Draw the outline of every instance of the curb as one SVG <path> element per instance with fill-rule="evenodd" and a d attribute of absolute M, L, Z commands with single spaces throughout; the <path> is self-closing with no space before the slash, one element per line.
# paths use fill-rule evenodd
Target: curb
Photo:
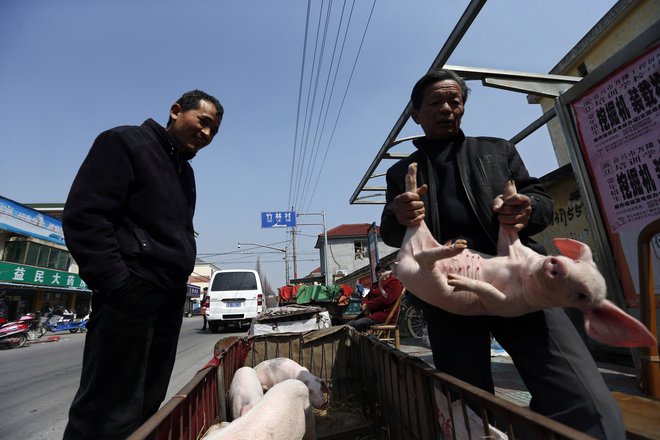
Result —
<path fill-rule="evenodd" d="M 35 344 L 51 342 L 57 342 L 61 340 L 61 336 L 55 335 L 53 336 L 49 336 L 45 339 L 41 338 L 36 340 L 30 341 L 28 341 L 28 344 Z"/>

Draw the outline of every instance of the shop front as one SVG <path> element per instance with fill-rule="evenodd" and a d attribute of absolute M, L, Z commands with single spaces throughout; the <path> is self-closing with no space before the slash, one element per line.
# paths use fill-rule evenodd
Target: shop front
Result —
<path fill-rule="evenodd" d="M 200 287 L 192 284 L 187 284 L 186 303 L 184 307 L 184 314 L 187 316 L 191 316 L 199 313 L 200 307 L 200 298 L 201 292 Z"/>
<path fill-rule="evenodd" d="M 89 313 L 91 304 L 91 292 L 79 275 L 74 273 L 20 264 L 10 263 L 2 261 L 0 265 L 0 314 L 5 315 L 0 317 L 10 320 L 16 319 L 25 313 L 38 312 L 45 314 L 51 309 L 57 307 L 63 307 L 80 317 L 84 316 Z"/>

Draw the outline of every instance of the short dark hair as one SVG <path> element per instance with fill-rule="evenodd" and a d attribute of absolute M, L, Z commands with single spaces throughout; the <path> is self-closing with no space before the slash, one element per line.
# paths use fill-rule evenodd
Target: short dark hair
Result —
<path fill-rule="evenodd" d="M 211 103 L 216 107 L 218 119 L 220 123 L 224 114 L 224 110 L 218 99 L 200 90 L 196 89 L 195 90 L 189 91 L 183 94 L 176 102 L 184 112 L 193 109 L 199 108 L 201 99 Z M 172 120 L 171 116 L 168 120 L 167 127 L 171 126 Z"/>
<path fill-rule="evenodd" d="M 461 89 L 461 93 L 464 105 L 467 99 L 470 89 L 463 78 L 451 70 L 445 69 L 439 69 L 426 74 L 417 81 L 411 93 L 411 100 L 414 109 L 419 110 L 421 107 L 424 93 L 429 86 L 443 80 L 452 80 L 458 83 L 458 84 Z"/>

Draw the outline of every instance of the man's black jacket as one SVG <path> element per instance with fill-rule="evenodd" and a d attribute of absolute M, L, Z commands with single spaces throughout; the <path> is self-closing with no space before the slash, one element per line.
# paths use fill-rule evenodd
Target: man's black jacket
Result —
<path fill-rule="evenodd" d="M 496 214 L 491 211 L 491 203 L 496 196 L 502 193 L 505 182 L 511 178 L 515 180 L 517 191 L 528 196 L 532 199 L 533 210 L 528 226 L 519 233 L 521 242 L 539 252 L 545 253 L 544 248 L 528 237 L 539 232 L 552 222 L 553 201 L 544 191 L 543 186 L 537 178 L 530 177 L 514 145 L 503 139 L 487 137 L 465 137 L 461 131 L 454 141 L 457 146 L 456 160 L 461 183 L 468 197 L 470 204 L 482 227 L 496 246 L 499 227 Z M 394 247 L 400 247 L 405 233 L 406 227 L 398 223 L 390 205 L 395 197 L 405 191 L 405 176 L 408 170 L 408 165 L 414 162 L 418 162 L 417 181 L 418 187 L 429 182 L 428 171 L 429 162 L 426 154 L 418 149 L 408 157 L 399 161 L 389 168 L 386 175 L 387 188 L 386 203 L 381 218 L 380 232 L 385 243 Z M 434 232 L 435 238 L 439 240 L 439 222 L 435 216 L 452 214 L 434 212 L 433 205 L 437 203 L 432 188 L 422 199 L 425 204 L 425 221 L 430 231 Z M 469 229 L 473 225 L 465 225 L 469 236 Z"/>
<path fill-rule="evenodd" d="M 92 289 L 111 292 L 127 283 L 131 274 L 167 289 L 183 289 L 194 267 L 196 248 L 192 221 L 195 207 L 195 184 L 193 170 L 187 161 L 181 157 L 174 140 L 167 135 L 164 128 L 150 118 L 140 126 L 122 126 L 101 133 L 94 142 L 73 183 L 63 213 L 63 228 L 68 249 L 79 266 L 81 276 Z"/>

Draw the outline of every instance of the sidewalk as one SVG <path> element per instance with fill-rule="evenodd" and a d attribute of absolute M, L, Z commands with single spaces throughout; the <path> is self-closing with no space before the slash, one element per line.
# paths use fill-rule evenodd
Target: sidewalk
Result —
<path fill-rule="evenodd" d="M 637 378 L 634 368 L 605 362 L 595 361 L 605 382 L 621 409 L 628 438 L 640 440 L 660 440 L 660 400 L 643 395 L 637 385 Z M 530 396 L 511 359 L 508 355 L 493 355 L 491 359 L 491 367 L 495 388 L 496 395 L 513 403 L 525 407 L 529 406 Z M 400 350 L 408 354 L 417 357 L 433 367 L 433 359 L 430 348 L 424 346 L 422 340 L 408 337 L 402 337 Z M 498 354 L 492 350 L 493 354 Z"/>
<path fill-rule="evenodd" d="M 491 366 L 496 395 L 521 406 L 529 406 L 530 396 L 511 359 L 508 355 L 498 355 L 491 357 Z M 636 373 L 633 368 L 601 362 L 596 362 L 610 391 L 624 393 L 636 396 L 643 396 L 637 385 Z M 408 337 L 402 337 L 400 350 L 406 353 L 419 358 L 433 367 L 433 358 L 430 348 L 423 345 L 422 340 Z"/>

